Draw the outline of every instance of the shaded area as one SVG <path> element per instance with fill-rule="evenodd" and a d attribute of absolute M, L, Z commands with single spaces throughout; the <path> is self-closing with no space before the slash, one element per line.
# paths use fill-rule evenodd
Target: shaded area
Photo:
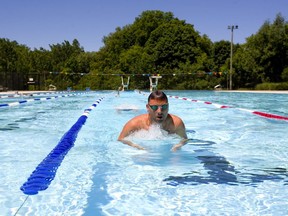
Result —
<path fill-rule="evenodd" d="M 207 148 L 203 149 L 195 150 L 195 153 L 199 153 L 202 154 L 195 157 L 200 161 L 207 173 L 200 175 L 199 176 L 199 172 L 193 171 L 184 174 L 180 176 L 170 176 L 162 181 L 167 181 L 168 185 L 176 186 L 180 184 L 198 185 L 201 184 L 219 184 L 236 185 L 245 184 L 243 185 L 257 186 L 257 184 L 266 181 L 284 181 L 284 185 L 288 185 L 288 173 L 287 169 L 283 168 L 278 168 L 256 169 L 252 169 L 247 172 L 243 172 L 236 170 L 234 166 L 230 164 L 226 158 L 222 156 L 216 155 Z M 203 146 L 212 145 L 213 142 L 202 141 L 204 144 L 197 144 L 197 146 Z M 200 142 L 201 140 L 191 140 L 194 142 Z"/>
<path fill-rule="evenodd" d="M 87 201 L 88 205 L 84 210 L 84 215 L 100 215 L 102 214 L 102 210 L 101 206 L 103 206 L 109 203 L 112 199 L 107 192 L 107 186 L 106 182 L 105 177 L 109 175 L 110 174 L 106 174 L 109 172 L 109 164 L 107 163 L 100 163 L 94 168 L 97 169 L 92 179 L 93 183 L 93 186 L 91 190 L 88 194 L 88 199 Z"/>
<path fill-rule="evenodd" d="M 0 131 L 7 131 L 21 128 L 19 126 L 19 124 L 15 123 L 10 123 L 5 126 L 3 127 L 0 127 Z"/>
<path fill-rule="evenodd" d="M 237 184 L 237 178 L 235 174 L 235 168 L 229 164 L 229 163 L 224 157 L 214 156 L 198 156 L 197 159 L 199 159 L 203 164 L 205 169 L 208 170 L 207 175 L 208 176 L 196 175 L 193 171 L 190 173 L 186 173 L 182 176 L 170 176 L 167 178 L 163 180 L 165 181 L 169 181 L 167 184 L 171 185 L 176 186 L 180 184 L 189 184 L 193 185 L 204 184 L 212 183 L 223 184 Z"/>
<path fill-rule="evenodd" d="M 0 131 L 7 131 L 11 130 L 18 129 L 20 128 L 19 123 L 33 121 L 37 119 L 37 117 L 35 116 L 33 117 L 24 117 L 14 121 L 16 122 L 14 123 L 9 123 L 0 127 Z M 3 120 L 5 121 L 7 119 L 0 119 L 0 121 Z"/>

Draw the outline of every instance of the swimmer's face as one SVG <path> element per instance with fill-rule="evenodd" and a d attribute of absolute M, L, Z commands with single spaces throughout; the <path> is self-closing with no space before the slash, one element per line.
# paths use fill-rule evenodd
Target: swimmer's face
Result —
<path fill-rule="evenodd" d="M 167 118 L 169 107 L 168 101 L 167 100 L 151 99 L 147 105 L 146 104 L 146 108 L 152 120 L 153 121 L 157 123 L 161 123 Z"/>

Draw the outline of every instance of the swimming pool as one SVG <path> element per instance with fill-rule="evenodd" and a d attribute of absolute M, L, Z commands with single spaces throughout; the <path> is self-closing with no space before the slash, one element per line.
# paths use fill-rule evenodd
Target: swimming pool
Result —
<path fill-rule="evenodd" d="M 10 107 L 1 107 L 0 128 L 0 160 L 1 164 L 0 181 L 0 212 L 4 215 L 13 215 L 19 210 L 17 215 L 288 215 L 288 194 L 288 135 L 288 121 L 265 118 L 254 114 L 249 110 L 254 110 L 288 117 L 288 94 L 278 94 L 235 93 L 207 91 L 165 91 L 168 95 L 180 97 L 169 97 L 170 112 L 181 117 L 185 122 L 188 136 L 191 140 L 178 152 L 170 152 L 171 147 L 180 139 L 155 128 L 149 132 L 141 131 L 130 138 L 148 149 L 145 151 L 139 151 L 116 141 L 124 123 L 134 116 L 146 112 L 145 108 L 148 92 L 140 95 L 137 91 L 121 92 L 119 98 L 113 91 L 98 91 L 69 97 L 61 97 L 46 101 L 35 101 Z M 101 97 L 105 98 L 89 113 L 86 123 L 79 132 L 74 146 L 68 153 L 57 170 L 56 176 L 47 189 L 35 195 L 25 196 L 20 188 L 42 160 L 46 157 L 87 108 Z M 222 109 L 212 104 L 228 105 L 232 108 Z"/>

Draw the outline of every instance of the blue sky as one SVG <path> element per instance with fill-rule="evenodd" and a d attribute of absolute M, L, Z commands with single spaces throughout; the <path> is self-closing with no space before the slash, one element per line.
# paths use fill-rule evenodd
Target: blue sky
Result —
<path fill-rule="evenodd" d="M 64 42 L 64 40 L 73 41 L 73 39 L 77 39 L 82 47 L 87 51 L 98 51 L 103 46 L 102 39 L 110 33 L 114 32 L 116 27 L 121 27 L 133 23 L 135 19 L 144 11 L 149 10 L 160 10 L 166 12 L 172 12 L 174 16 L 189 23 L 194 25 L 195 30 L 199 32 L 201 35 L 206 34 L 213 42 L 222 40 L 226 40 L 230 41 L 231 35 L 231 31 L 227 29 L 228 25 L 238 25 L 240 28 L 234 31 L 234 43 L 244 43 L 249 36 L 256 33 L 266 20 L 273 22 L 278 12 L 288 21 L 288 0 L 1 0 L 0 15 L 0 38 L 6 38 L 17 41 L 20 44 L 26 45 L 32 49 L 42 47 L 49 50 L 49 44 L 55 44 Z"/>

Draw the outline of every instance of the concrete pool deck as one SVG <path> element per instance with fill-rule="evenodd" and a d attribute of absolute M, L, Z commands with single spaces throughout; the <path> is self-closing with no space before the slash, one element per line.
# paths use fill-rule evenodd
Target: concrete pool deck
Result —
<path fill-rule="evenodd" d="M 214 91 L 221 92 L 228 92 L 245 93 L 266 93 L 283 94 L 288 94 L 288 90 L 277 91 L 271 90 L 216 90 Z M 0 92 L 0 95 L 11 95 L 20 94 L 25 95 L 41 93 L 55 93 L 60 91 L 44 91 L 38 90 L 40 91 L 6 91 Z"/>
<path fill-rule="evenodd" d="M 288 90 L 276 91 L 278 90 L 216 90 L 219 92 L 230 92 L 245 93 L 267 93 L 282 94 L 288 94 Z"/>
<path fill-rule="evenodd" d="M 0 95 L 17 95 L 15 94 L 22 95 L 36 94 L 39 93 L 53 93 L 58 91 L 42 91 L 38 90 L 40 91 L 4 91 L 0 92 Z"/>

